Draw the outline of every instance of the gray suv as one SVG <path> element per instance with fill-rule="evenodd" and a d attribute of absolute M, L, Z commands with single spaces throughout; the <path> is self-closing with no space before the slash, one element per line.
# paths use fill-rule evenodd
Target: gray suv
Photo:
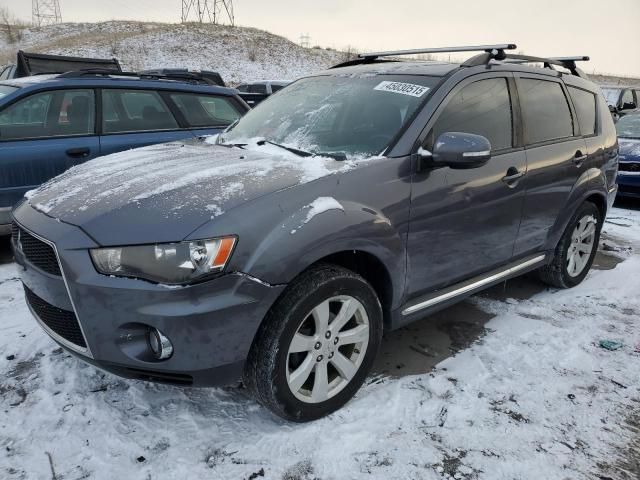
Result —
<path fill-rule="evenodd" d="M 586 277 L 596 252 L 602 223 L 615 196 L 618 149 L 615 128 L 600 89 L 585 78 L 572 59 L 541 59 L 507 54 L 513 44 L 452 49 L 481 52 L 463 64 L 398 61 L 396 56 L 444 49 L 372 54 L 298 81 L 260 105 L 217 137 L 152 146 L 117 154 L 77 166 L 34 191 L 14 210 L 13 243 L 28 304 L 43 329 L 57 342 L 86 361 L 124 377 L 199 386 L 225 384 L 240 378 L 258 401 L 282 417 L 295 421 L 313 420 L 340 408 L 355 394 L 367 376 L 385 331 L 396 329 L 496 283 L 535 269 L 544 281 L 559 288 L 574 287 Z"/>

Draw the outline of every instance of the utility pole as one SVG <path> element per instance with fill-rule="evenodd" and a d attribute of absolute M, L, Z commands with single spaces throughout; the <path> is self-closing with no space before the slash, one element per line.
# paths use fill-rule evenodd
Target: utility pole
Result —
<path fill-rule="evenodd" d="M 32 0 L 32 25 L 39 27 L 49 25 L 62 23 L 62 18 L 59 0 Z"/>
<path fill-rule="evenodd" d="M 309 48 L 311 43 L 311 38 L 308 33 L 304 34 L 301 34 L 300 37 L 300 46 L 302 46 L 304 48 Z"/>
<path fill-rule="evenodd" d="M 193 22 L 204 23 L 222 24 L 227 20 L 231 26 L 235 25 L 235 20 L 233 4 L 233 0 L 182 0 L 181 23 Z"/>

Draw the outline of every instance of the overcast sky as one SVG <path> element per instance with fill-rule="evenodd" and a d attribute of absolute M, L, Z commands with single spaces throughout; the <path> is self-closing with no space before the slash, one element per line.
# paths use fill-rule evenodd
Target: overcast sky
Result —
<path fill-rule="evenodd" d="M 310 35 L 312 45 L 339 47 L 352 46 L 361 51 L 455 45 L 513 42 L 528 54 L 546 56 L 591 55 L 592 61 L 583 68 L 588 72 L 607 73 L 640 77 L 640 0 L 424 0 L 235 0 L 236 24 L 261 28 L 298 42 L 302 32 Z M 127 19 L 176 22 L 180 20 L 181 0 L 60 0 L 63 21 L 98 21 L 114 19 Z M 6 5 L 18 17 L 30 21 L 32 3 L 28 0 L 0 0 L 0 5 Z"/>

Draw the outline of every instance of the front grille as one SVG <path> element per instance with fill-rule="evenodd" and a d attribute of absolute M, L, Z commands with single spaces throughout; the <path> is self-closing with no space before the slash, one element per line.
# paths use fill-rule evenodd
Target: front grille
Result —
<path fill-rule="evenodd" d="M 619 171 L 634 172 L 640 172 L 640 163 L 621 163 L 623 162 L 619 163 Z"/>
<path fill-rule="evenodd" d="M 38 317 L 48 328 L 67 341 L 82 348 L 86 348 L 87 346 L 78 321 L 74 312 L 61 309 L 50 304 L 38 296 L 24 285 L 25 296 L 28 303 Z"/>
<path fill-rule="evenodd" d="M 12 236 L 17 248 L 21 251 L 28 262 L 47 273 L 58 276 L 62 275 L 56 254 L 52 246 L 42 241 L 30 234 L 25 230 L 14 223 L 12 225 Z"/>

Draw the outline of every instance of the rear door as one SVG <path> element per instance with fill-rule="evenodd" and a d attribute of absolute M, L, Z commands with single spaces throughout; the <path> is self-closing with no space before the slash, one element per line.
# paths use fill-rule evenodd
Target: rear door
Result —
<path fill-rule="evenodd" d="M 101 93 L 100 146 L 101 154 L 105 155 L 125 150 L 161 143 L 195 137 L 189 128 L 180 125 L 176 117 L 159 92 L 153 90 L 123 89 L 103 89 Z"/>
<path fill-rule="evenodd" d="M 36 93 L 13 102 L 0 112 L 0 203 L 0 208 L 8 208 L 21 199 L 25 192 L 35 187 L 75 165 L 86 161 L 99 155 L 99 139 L 95 132 L 95 95 L 92 89 L 62 89 Z"/>
<path fill-rule="evenodd" d="M 568 99 L 566 87 L 559 79 L 533 74 L 517 74 L 516 78 L 522 113 L 528 172 L 523 182 L 526 188 L 526 197 L 521 226 L 515 246 L 515 255 L 521 255 L 541 250 L 545 247 L 547 238 L 561 211 L 565 208 L 570 194 L 579 177 L 588 165 L 588 149 L 585 141 L 581 136 L 575 113 Z"/>
<path fill-rule="evenodd" d="M 232 97 L 217 95 L 199 94 L 183 92 L 172 92 L 166 94 L 170 102 L 174 104 L 183 120 L 194 135 L 198 136 L 205 135 L 209 135 L 218 133 L 240 118 L 246 110 L 246 106 L 242 106 Z"/>
<path fill-rule="evenodd" d="M 415 173 L 412 182 L 410 226 L 408 243 L 409 271 L 408 294 L 414 297 L 427 290 L 444 287 L 504 265 L 511 260 L 521 216 L 524 197 L 522 182 L 527 168 L 524 150 L 519 144 L 516 126 L 516 104 L 512 93 L 513 79 L 510 74 L 491 74 L 465 80 L 453 90 L 438 109 L 426 128 L 430 131 L 424 148 L 431 149 L 440 134 L 447 132 L 460 132 L 484 135 L 492 144 L 492 158 L 482 167 L 464 170 L 457 170 L 446 167 L 431 168 Z"/>

